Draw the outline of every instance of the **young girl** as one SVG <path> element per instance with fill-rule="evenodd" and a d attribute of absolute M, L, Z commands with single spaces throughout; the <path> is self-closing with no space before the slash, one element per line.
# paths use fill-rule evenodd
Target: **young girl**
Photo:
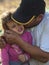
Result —
<path fill-rule="evenodd" d="M 16 23 L 16 21 L 14 21 L 11 19 L 11 15 L 13 14 L 9 13 L 10 14 L 6 17 L 4 17 L 2 22 L 4 30 L 7 31 L 5 30 L 10 30 L 16 33 L 15 34 L 17 33 L 18 34 L 19 34 L 22 39 L 30 44 L 32 44 L 32 37 L 30 33 L 31 32 L 26 31 L 26 30 L 23 25 Z M 9 47 L 8 52 L 10 61 L 10 65 L 24 65 L 22 64 L 28 65 L 29 63 L 28 62 L 30 58 L 30 55 L 21 49 L 18 45 L 14 44 L 13 45 L 9 45 L 8 42 L 6 44 L 8 45 L 5 47 Z M 8 60 L 7 62 L 9 62 Z M 8 32 L 8 34 L 9 34 L 9 33 Z"/>
<path fill-rule="evenodd" d="M 4 33 L 3 27 L 2 26 L 2 22 L 1 21 L 2 21 L 0 17 L 0 64 L 1 65 L 9 65 L 9 60 L 8 49 L 6 48 L 9 48 L 5 46 L 7 46 L 6 43 L 2 37 L 2 36 Z M 3 47 L 4 47 L 4 48 L 3 49 Z"/>

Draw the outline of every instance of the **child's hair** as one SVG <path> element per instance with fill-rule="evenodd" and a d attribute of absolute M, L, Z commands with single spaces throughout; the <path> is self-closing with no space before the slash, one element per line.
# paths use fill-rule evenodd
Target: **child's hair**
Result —
<path fill-rule="evenodd" d="M 11 17 L 12 13 L 9 13 L 6 17 L 2 18 L 2 23 L 3 29 L 8 30 L 9 29 L 7 25 L 7 21 L 8 22 L 12 20 Z"/>

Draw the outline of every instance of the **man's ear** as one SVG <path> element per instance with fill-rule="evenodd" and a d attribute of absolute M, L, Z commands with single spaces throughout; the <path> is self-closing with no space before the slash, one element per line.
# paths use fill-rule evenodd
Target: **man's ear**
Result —
<path fill-rule="evenodd" d="M 41 21 L 42 20 L 44 15 L 42 14 L 41 14 L 37 17 L 36 21 Z"/>

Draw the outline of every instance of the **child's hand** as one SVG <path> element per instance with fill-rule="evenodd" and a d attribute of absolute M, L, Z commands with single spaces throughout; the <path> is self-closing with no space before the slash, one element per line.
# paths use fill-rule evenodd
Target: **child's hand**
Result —
<path fill-rule="evenodd" d="M 0 48 L 6 47 L 5 46 L 6 43 L 3 38 L 0 37 Z"/>
<path fill-rule="evenodd" d="M 18 57 L 21 62 L 25 62 L 26 60 L 26 59 L 24 54 L 19 55 Z"/>

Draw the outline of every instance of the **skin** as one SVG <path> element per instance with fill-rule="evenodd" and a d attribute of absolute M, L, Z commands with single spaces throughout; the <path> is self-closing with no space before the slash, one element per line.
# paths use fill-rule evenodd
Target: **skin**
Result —
<path fill-rule="evenodd" d="M 8 30 L 11 30 L 15 32 L 20 35 L 23 34 L 24 30 L 24 26 L 16 23 L 12 21 L 10 21 L 6 23 L 8 28 L 10 29 Z"/>
<path fill-rule="evenodd" d="M 19 35 L 12 31 L 8 30 L 6 31 L 5 32 L 4 36 L 5 36 L 7 41 L 11 43 L 9 44 L 13 44 L 14 43 L 20 46 L 22 49 L 31 55 L 31 57 L 39 61 L 43 62 L 43 63 L 48 61 L 49 59 L 49 53 L 42 51 L 39 47 L 35 46 L 32 46 L 30 45 L 26 42 L 22 40 L 19 36 Z M 30 24 L 26 25 L 25 26 L 25 27 L 30 28 L 30 26 L 33 27 L 39 24 L 43 18 L 43 16 L 45 15 L 41 14 L 33 20 L 32 21 Z M 8 35 L 8 33 L 9 33 L 9 34 Z M 17 42 L 18 43 L 16 43 L 16 42 Z"/>
<path fill-rule="evenodd" d="M 6 43 L 2 37 L 0 35 L 0 47 L 1 49 L 5 47 Z"/>

